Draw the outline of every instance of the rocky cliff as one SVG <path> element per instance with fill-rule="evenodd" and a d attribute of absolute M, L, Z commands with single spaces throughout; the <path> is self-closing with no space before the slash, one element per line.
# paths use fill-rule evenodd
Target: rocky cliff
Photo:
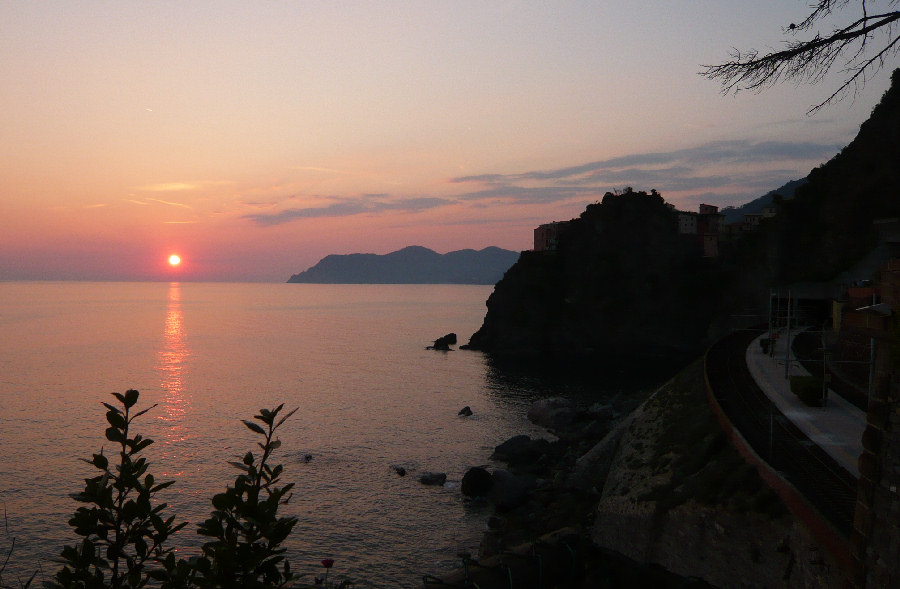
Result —
<path fill-rule="evenodd" d="M 590 542 L 591 548 L 582 552 L 584 573 L 580 582 L 569 587 L 626 586 L 743 588 L 748 587 L 775 587 L 837 589 L 845 581 L 844 572 L 829 552 L 823 549 L 730 443 L 716 420 L 706 398 L 703 359 L 696 360 L 650 394 L 609 405 L 582 408 L 563 398 L 538 400 L 529 411 L 529 419 L 548 428 L 558 439 L 551 442 L 518 436 L 497 447 L 492 458 L 506 461 L 511 472 L 527 481 L 537 478 L 530 495 L 517 507 L 499 510 L 497 520 L 485 536 L 481 555 L 498 553 L 499 538 L 509 546 L 563 528 Z M 602 585 L 614 576 L 620 584 Z"/>
<path fill-rule="evenodd" d="M 600 203 L 589 205 L 581 216 L 566 224 L 560 234 L 556 251 L 525 252 L 497 285 L 487 302 L 488 311 L 481 328 L 471 338 L 467 347 L 502 356 L 540 356 L 551 360 L 601 355 L 628 357 L 691 357 L 706 343 L 708 326 L 717 311 L 722 283 L 716 262 L 702 257 L 702 246 L 695 236 L 678 234 L 678 216 L 655 191 L 649 193 L 629 191 L 619 194 L 607 193 Z"/>

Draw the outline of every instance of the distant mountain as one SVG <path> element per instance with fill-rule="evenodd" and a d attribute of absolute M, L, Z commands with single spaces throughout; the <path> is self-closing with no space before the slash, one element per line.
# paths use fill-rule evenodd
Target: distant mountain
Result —
<path fill-rule="evenodd" d="M 489 247 L 479 251 L 467 249 L 441 254 L 420 246 L 410 246 L 385 255 L 368 254 L 328 255 L 312 267 L 289 278 L 288 283 L 354 284 L 495 284 L 518 259 L 520 253 L 495 247 Z"/>
<path fill-rule="evenodd" d="M 771 191 L 762 196 L 739 207 L 725 207 L 721 211 L 725 216 L 724 222 L 727 224 L 743 221 L 745 214 L 757 214 L 762 212 L 763 208 L 772 205 L 773 201 L 773 197 L 777 194 L 781 196 L 786 200 L 792 199 L 797 188 L 803 185 L 808 181 L 805 177 L 801 179 L 789 181 L 781 187 Z"/>

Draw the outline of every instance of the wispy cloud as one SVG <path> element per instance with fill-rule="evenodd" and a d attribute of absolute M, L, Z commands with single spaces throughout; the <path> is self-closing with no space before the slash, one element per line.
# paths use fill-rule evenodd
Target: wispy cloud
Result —
<path fill-rule="evenodd" d="M 417 212 L 451 204 L 452 200 L 435 197 L 421 197 L 391 200 L 388 194 L 364 194 L 359 197 L 350 199 L 337 199 L 333 203 L 323 206 L 302 208 L 297 207 L 269 213 L 246 214 L 243 218 L 251 220 L 260 226 L 273 226 L 301 219 L 332 217 L 343 217 L 364 214 L 376 214 L 388 211 L 399 212 Z"/>
<path fill-rule="evenodd" d="M 201 181 L 174 182 L 151 184 L 134 187 L 134 190 L 142 192 L 178 192 L 199 190 L 211 187 L 234 185 L 234 182 L 230 180 L 199 180 Z"/>
<path fill-rule="evenodd" d="M 566 167 L 509 174 L 490 174 L 463 176 L 450 179 L 450 183 L 479 185 L 478 189 L 460 194 L 457 198 L 470 200 L 487 199 L 503 199 L 525 203 L 562 201 L 588 194 L 595 195 L 617 187 L 632 186 L 641 189 L 656 188 L 662 192 L 695 193 L 705 191 L 710 196 L 721 195 L 720 201 L 756 196 L 777 187 L 787 180 L 804 176 L 811 167 L 830 158 L 842 148 L 839 144 L 806 142 L 754 142 L 738 140 L 713 142 L 690 148 L 661 152 L 638 153 Z"/>
<path fill-rule="evenodd" d="M 504 175 L 494 174 L 458 177 L 450 180 L 454 183 L 481 182 L 486 183 L 512 183 L 526 181 L 549 181 L 556 180 L 579 181 L 619 181 L 629 172 L 637 177 L 639 171 L 665 174 L 665 178 L 686 176 L 699 167 L 712 167 L 721 165 L 773 163 L 819 161 L 829 158 L 841 149 L 842 145 L 805 142 L 775 142 L 721 141 L 690 148 L 665 152 L 652 152 L 622 156 L 569 167 Z"/>
<path fill-rule="evenodd" d="M 153 198 L 149 198 L 146 200 L 172 206 L 190 209 L 193 208 L 187 204 Z"/>
<path fill-rule="evenodd" d="M 172 192 L 194 190 L 199 188 L 199 184 L 195 183 L 179 182 L 174 182 L 170 183 L 162 183 L 142 186 L 135 188 L 138 190 L 148 192 Z"/>
<path fill-rule="evenodd" d="M 274 226 L 301 219 L 371 215 L 390 212 L 417 212 L 460 203 L 476 208 L 516 205 L 537 205 L 596 200 L 607 191 L 627 186 L 648 190 L 654 187 L 664 195 L 675 193 L 679 200 L 691 202 L 698 198 L 724 205 L 754 198 L 779 186 L 788 180 L 804 176 L 810 168 L 828 159 L 840 150 L 840 145 L 827 143 L 793 142 L 718 141 L 679 150 L 631 154 L 572 166 L 507 174 L 483 174 L 450 178 L 449 185 L 461 188 L 452 195 L 405 198 L 385 193 L 362 194 L 354 198 L 290 195 L 284 196 L 274 201 L 244 203 L 264 211 L 242 216 L 261 226 Z M 319 205 L 297 206 L 308 198 L 315 198 Z"/>
<path fill-rule="evenodd" d="M 342 170 L 331 168 L 311 166 L 295 166 L 291 169 L 299 171 L 309 171 L 329 173 L 342 175 L 346 175 L 350 174 L 350 172 Z"/>

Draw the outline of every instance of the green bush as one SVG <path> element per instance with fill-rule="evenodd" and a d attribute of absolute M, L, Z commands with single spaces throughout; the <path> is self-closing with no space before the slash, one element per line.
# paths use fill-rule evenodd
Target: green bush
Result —
<path fill-rule="evenodd" d="M 65 547 L 61 554 L 62 567 L 45 586 L 52 588 L 89 588 L 139 589 L 150 583 L 165 588 L 262 587 L 284 587 L 295 579 L 281 545 L 296 525 L 297 518 L 277 516 L 278 507 L 288 501 L 293 484 L 277 487 L 283 467 L 269 465 L 272 452 L 281 446 L 275 432 L 296 409 L 279 418 L 283 404 L 271 411 L 264 409 L 251 421 L 242 422 L 253 432 L 264 438 L 257 446 L 263 451 L 258 459 L 249 451 L 240 462 L 230 463 L 241 471 L 232 487 L 212 498 L 214 510 L 211 517 L 199 525 L 198 533 L 211 538 L 203 547 L 203 556 L 176 560 L 174 550 L 168 543 L 170 536 L 186 526 L 186 522 L 176 524 L 174 515 L 165 519 L 162 514 L 167 505 L 156 500 L 156 495 L 175 481 L 157 482 L 149 471 L 149 462 L 139 454 L 154 441 L 132 433 L 133 421 L 154 407 L 133 413 L 139 395 L 137 390 L 129 390 L 124 394 L 112 393 L 122 407 L 106 403 L 107 439 L 116 445 L 116 456 L 107 457 L 102 451 L 86 461 L 100 472 L 85 481 L 85 489 L 72 497 L 85 505 L 78 508 L 69 523 L 82 539 L 77 545 Z"/>
<path fill-rule="evenodd" d="M 802 402 L 808 406 L 822 406 L 823 394 L 823 381 L 820 377 L 808 375 L 810 376 L 791 376 L 790 381 L 791 389 L 798 397 Z"/>

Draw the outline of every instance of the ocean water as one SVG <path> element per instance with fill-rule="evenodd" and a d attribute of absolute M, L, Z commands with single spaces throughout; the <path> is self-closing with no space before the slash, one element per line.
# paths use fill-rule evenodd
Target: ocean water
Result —
<path fill-rule="evenodd" d="M 295 482 L 294 496 L 282 513 L 300 518 L 286 545 L 293 568 L 311 576 L 322 571 L 320 560 L 334 558 L 330 579 L 351 578 L 360 587 L 414 587 L 424 574 L 442 574 L 458 567 L 457 550 L 476 552 L 490 509 L 461 500 L 460 478 L 472 465 L 490 465 L 489 456 L 495 446 L 515 434 L 545 435 L 525 420 L 526 407 L 536 398 L 558 392 L 558 388 L 539 379 L 498 370 L 478 352 L 424 350 L 433 339 L 455 331 L 463 344 L 482 322 L 491 286 L 429 285 L 319 285 L 281 284 L 0 282 L 0 508 L 4 513 L 0 545 L 4 557 L 15 538 L 14 553 L 2 582 L 14 585 L 38 569 L 37 581 L 51 577 L 60 547 L 76 540 L 66 521 L 78 505 L 70 498 L 95 471 L 81 460 L 106 445 L 103 401 L 112 401 L 111 393 L 133 388 L 142 392 L 138 409 L 157 405 L 140 419 L 136 430 L 157 442 L 146 450 L 156 479 L 177 481 L 164 493 L 168 514 L 191 523 L 172 540 L 183 556 L 195 553 L 202 540 L 193 530 L 212 510 L 208 499 L 231 483 L 237 471 L 226 463 L 255 448 L 255 436 L 240 423 L 262 407 L 299 408 L 279 432 L 282 444 L 273 461 L 285 465 L 284 482 Z M 435 487 L 420 485 L 418 475 L 426 471 L 447 472 L 447 485 Z M 475 414 L 461 419 L 456 413 L 468 404 Z M 400 478 L 391 465 L 402 465 L 409 474 Z"/>

